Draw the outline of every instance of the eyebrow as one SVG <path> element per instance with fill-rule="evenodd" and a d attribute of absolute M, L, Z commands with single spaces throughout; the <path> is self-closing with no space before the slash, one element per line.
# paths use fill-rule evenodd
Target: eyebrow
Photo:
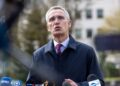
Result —
<path fill-rule="evenodd" d="M 56 16 L 53 16 L 48 19 L 49 21 L 53 21 L 57 18 L 60 20 L 65 19 L 65 17 L 60 15 Z"/>

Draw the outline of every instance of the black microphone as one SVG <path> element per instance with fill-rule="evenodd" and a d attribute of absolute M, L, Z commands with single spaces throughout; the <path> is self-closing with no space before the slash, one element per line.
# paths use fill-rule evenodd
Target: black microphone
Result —
<path fill-rule="evenodd" d="M 101 82 L 98 77 L 94 74 L 90 74 L 87 78 L 87 83 L 81 84 L 79 85 L 82 86 L 103 86 L 101 83 Z M 68 82 L 64 81 L 62 84 L 62 86 L 71 86 Z"/>
<path fill-rule="evenodd" d="M 96 75 L 94 74 L 90 74 L 87 79 L 88 83 L 89 86 L 102 86 L 100 81 Z"/>
<path fill-rule="evenodd" d="M 62 86 L 71 86 L 68 82 L 64 81 L 62 84 Z"/>
<path fill-rule="evenodd" d="M 62 86 L 71 86 L 68 82 L 64 81 L 62 84 Z"/>

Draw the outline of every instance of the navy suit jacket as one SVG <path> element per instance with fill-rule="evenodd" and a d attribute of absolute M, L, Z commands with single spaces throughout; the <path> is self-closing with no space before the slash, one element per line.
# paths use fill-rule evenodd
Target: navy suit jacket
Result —
<path fill-rule="evenodd" d="M 98 62 L 94 51 L 91 47 L 87 45 L 76 41 L 70 36 L 70 39 L 67 47 L 63 52 L 61 56 L 58 56 L 55 51 L 53 42 L 52 40 L 47 44 L 36 50 L 33 55 L 33 62 L 32 67 L 30 71 L 27 79 L 27 83 L 34 83 L 39 84 L 47 80 L 56 84 L 56 86 L 62 86 L 62 81 L 63 83 L 64 79 L 71 79 L 77 83 L 81 85 L 84 84 L 86 84 L 87 78 L 89 74 L 95 74 L 99 79 L 103 81 L 103 77 L 101 73 L 100 68 L 98 64 Z M 83 85 L 86 86 L 88 85 Z"/>

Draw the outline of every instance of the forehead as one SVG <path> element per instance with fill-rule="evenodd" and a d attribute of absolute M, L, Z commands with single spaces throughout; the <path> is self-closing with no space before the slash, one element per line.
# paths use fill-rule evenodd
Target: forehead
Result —
<path fill-rule="evenodd" d="M 52 18 L 50 17 L 60 15 L 62 16 L 65 16 L 65 12 L 61 9 L 54 9 L 50 11 L 48 15 L 48 18 Z"/>

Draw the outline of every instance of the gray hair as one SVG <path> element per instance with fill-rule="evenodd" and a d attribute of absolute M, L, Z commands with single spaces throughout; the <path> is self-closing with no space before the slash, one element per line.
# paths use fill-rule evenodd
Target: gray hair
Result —
<path fill-rule="evenodd" d="M 46 13 L 45 18 L 47 22 L 48 20 L 48 16 L 50 12 L 51 11 L 55 9 L 60 9 L 64 11 L 65 16 L 69 19 L 70 19 L 70 16 L 67 10 L 61 6 L 54 6 L 50 8 Z"/>

